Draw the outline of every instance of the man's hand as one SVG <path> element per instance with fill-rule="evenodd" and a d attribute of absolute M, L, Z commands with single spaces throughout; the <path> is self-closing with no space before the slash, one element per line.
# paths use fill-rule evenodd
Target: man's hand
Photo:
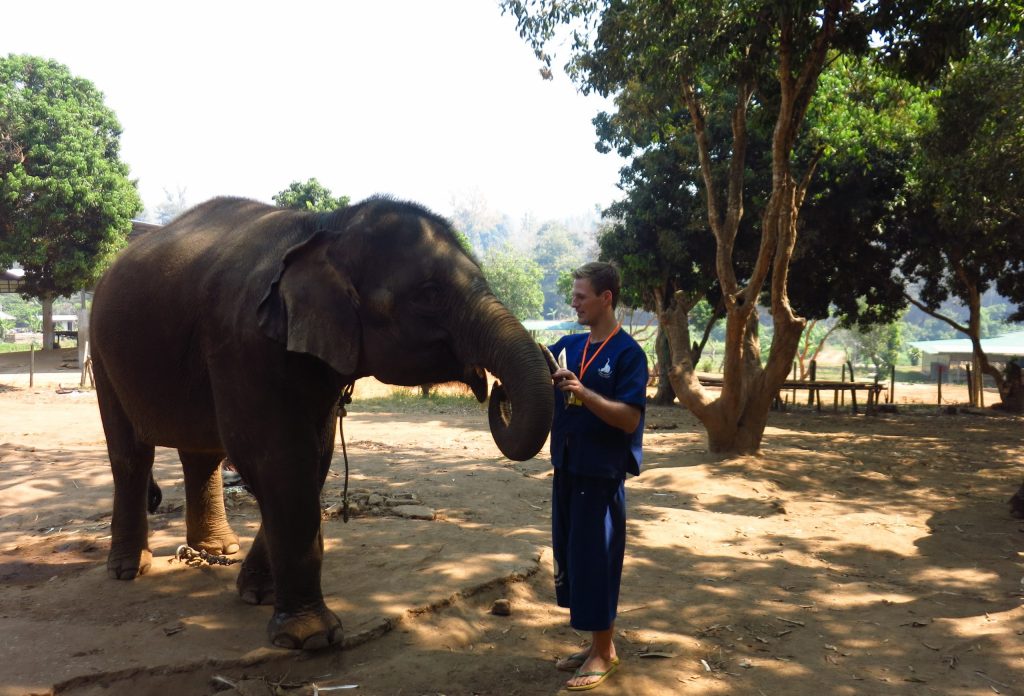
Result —
<path fill-rule="evenodd" d="M 633 433 L 638 427 L 641 416 L 641 411 L 638 407 L 618 401 L 608 399 L 596 392 L 585 387 L 574 373 L 567 369 L 561 368 L 552 374 L 552 379 L 555 386 L 564 393 L 572 393 L 578 401 L 604 422 L 627 433 Z"/>
<path fill-rule="evenodd" d="M 552 374 L 552 380 L 555 386 L 564 393 L 571 393 L 582 401 L 581 393 L 588 390 L 584 387 L 575 374 L 566 368 L 560 368 Z"/>

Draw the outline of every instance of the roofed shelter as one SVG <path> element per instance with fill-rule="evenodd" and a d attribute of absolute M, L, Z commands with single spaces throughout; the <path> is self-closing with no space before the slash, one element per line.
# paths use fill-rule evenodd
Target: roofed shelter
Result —
<path fill-rule="evenodd" d="M 909 343 L 922 352 L 921 372 L 936 377 L 939 366 L 951 376 L 955 370 L 973 362 L 973 347 L 969 338 L 929 341 L 919 341 Z M 990 363 L 1002 369 L 1012 357 L 1024 357 L 1024 330 L 994 337 L 981 339 L 981 346 Z"/>

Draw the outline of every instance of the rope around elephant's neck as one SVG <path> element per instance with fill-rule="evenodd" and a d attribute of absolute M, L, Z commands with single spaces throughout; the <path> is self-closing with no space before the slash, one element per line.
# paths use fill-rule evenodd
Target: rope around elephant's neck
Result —
<path fill-rule="evenodd" d="M 347 523 L 349 519 L 349 505 L 348 496 L 349 474 L 349 465 L 343 427 L 343 420 L 347 413 L 346 406 L 351 403 L 354 383 L 350 383 L 344 388 L 339 400 L 338 417 L 338 426 L 341 439 L 345 469 L 343 489 L 342 514 L 343 523 Z"/>

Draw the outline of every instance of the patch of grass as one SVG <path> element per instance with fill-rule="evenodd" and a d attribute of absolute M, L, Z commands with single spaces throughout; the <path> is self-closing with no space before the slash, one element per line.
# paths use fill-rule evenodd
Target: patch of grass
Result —
<path fill-rule="evenodd" d="M 432 388 L 428 397 L 424 398 L 419 388 L 393 387 L 389 394 L 360 398 L 357 391 L 352 403 L 348 408 L 349 413 L 372 413 L 391 412 L 414 413 L 436 413 L 440 414 L 481 412 L 486 406 L 479 404 L 467 388 L 446 385 Z"/>
<path fill-rule="evenodd" d="M 0 343 L 0 354 L 16 352 L 29 352 L 31 347 L 31 343 L 21 342 L 16 343 Z M 60 349 L 76 347 L 75 341 L 71 340 L 60 341 Z M 37 351 L 41 350 L 41 344 L 37 342 L 35 346 Z"/>
<path fill-rule="evenodd" d="M 0 343 L 0 353 L 27 352 L 30 350 L 30 344 L 26 343 Z"/>

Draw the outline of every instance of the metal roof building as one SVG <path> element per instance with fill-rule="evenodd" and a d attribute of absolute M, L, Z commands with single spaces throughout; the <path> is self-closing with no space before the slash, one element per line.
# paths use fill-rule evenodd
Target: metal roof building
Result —
<path fill-rule="evenodd" d="M 929 374 L 933 372 L 931 365 L 942 365 L 946 367 L 963 363 L 970 363 L 973 358 L 973 348 L 969 338 L 929 341 L 919 341 L 909 343 L 922 352 L 921 371 Z M 990 362 L 1004 364 L 1012 357 L 1024 357 L 1024 330 L 994 337 L 981 339 L 982 348 Z"/>

